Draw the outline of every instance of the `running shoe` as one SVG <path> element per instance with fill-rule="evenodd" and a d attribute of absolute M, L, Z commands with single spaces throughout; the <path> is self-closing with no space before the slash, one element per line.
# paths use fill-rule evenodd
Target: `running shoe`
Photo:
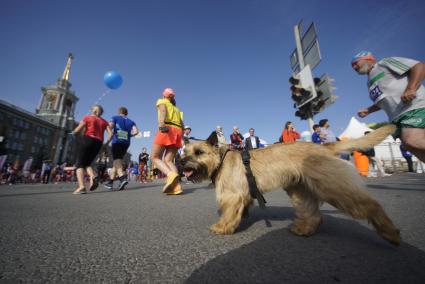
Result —
<path fill-rule="evenodd" d="M 94 177 L 93 179 L 92 186 L 88 189 L 91 191 L 93 191 L 97 189 L 99 185 L 99 179 L 98 177 Z"/>
<path fill-rule="evenodd" d="M 180 183 L 177 183 L 171 191 L 167 191 L 166 194 L 169 195 L 179 195 L 183 193 Z"/>
<path fill-rule="evenodd" d="M 123 190 L 128 183 L 127 178 L 126 180 L 124 176 L 119 178 L 120 179 L 120 183 L 118 187 L 118 190 L 121 191 Z"/>
<path fill-rule="evenodd" d="M 163 188 L 163 193 L 167 193 L 172 190 L 175 185 L 175 183 L 179 181 L 179 176 L 178 174 L 174 172 L 170 172 L 167 177 L 167 179 L 166 183 Z"/>
<path fill-rule="evenodd" d="M 103 184 L 103 186 L 109 190 L 112 190 L 113 188 L 113 181 L 109 179 L 108 181 Z"/>

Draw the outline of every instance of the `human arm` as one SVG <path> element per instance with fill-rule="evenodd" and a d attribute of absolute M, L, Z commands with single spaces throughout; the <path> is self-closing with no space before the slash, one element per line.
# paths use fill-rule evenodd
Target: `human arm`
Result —
<path fill-rule="evenodd" d="M 358 111 L 358 116 L 361 118 L 363 118 L 372 113 L 380 110 L 381 108 L 379 106 L 375 105 L 372 105 L 367 108 L 362 109 Z"/>
<path fill-rule="evenodd" d="M 416 92 L 417 90 L 420 86 L 425 78 L 425 64 L 421 62 L 415 65 L 409 70 L 408 79 L 408 83 L 406 88 L 402 96 L 401 95 L 401 100 L 406 103 L 411 101 L 416 98 Z"/>
<path fill-rule="evenodd" d="M 165 126 L 165 120 L 167 112 L 166 107 L 164 104 L 159 104 L 161 105 L 158 105 L 159 112 L 158 127 L 160 128 Z"/>
<path fill-rule="evenodd" d="M 107 146 L 110 143 L 113 137 L 113 134 L 112 129 L 109 123 L 106 128 L 106 130 L 108 134 L 108 138 L 106 142 L 105 143 Z"/>
<path fill-rule="evenodd" d="M 86 123 L 84 120 L 84 118 L 79 124 L 71 133 L 72 135 L 79 134 L 82 130 L 85 127 Z"/>

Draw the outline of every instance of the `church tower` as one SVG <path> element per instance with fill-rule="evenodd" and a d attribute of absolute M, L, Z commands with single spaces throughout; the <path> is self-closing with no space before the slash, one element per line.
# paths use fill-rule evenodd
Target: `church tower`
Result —
<path fill-rule="evenodd" d="M 50 85 L 41 88 L 42 94 L 38 109 L 36 109 L 36 114 L 40 117 L 62 128 L 69 130 L 74 126 L 74 116 L 76 104 L 79 99 L 75 94 L 75 92 L 70 88 L 72 84 L 69 82 L 69 78 L 72 60 L 74 59 L 72 53 L 69 53 L 67 62 L 62 77 L 58 79 L 56 85 Z"/>
<path fill-rule="evenodd" d="M 56 85 L 49 85 L 41 88 L 42 94 L 38 109 L 36 109 L 36 115 L 45 120 L 57 126 L 58 130 L 54 138 L 54 145 L 52 149 L 52 161 L 56 164 L 68 161 L 72 161 L 74 156 L 74 147 L 68 134 L 75 128 L 76 124 L 74 116 L 76 105 L 79 99 L 71 88 L 71 84 L 69 81 L 70 72 L 72 60 L 74 59 L 72 53 L 69 53 L 67 62 L 62 77 L 58 79 Z"/>

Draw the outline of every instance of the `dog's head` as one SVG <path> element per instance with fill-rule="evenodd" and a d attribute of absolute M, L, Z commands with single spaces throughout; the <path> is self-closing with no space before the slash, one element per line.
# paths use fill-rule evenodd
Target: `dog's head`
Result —
<path fill-rule="evenodd" d="M 220 163 L 220 149 L 216 147 L 212 146 L 206 142 L 200 142 L 198 143 L 191 143 L 185 146 L 184 151 L 184 158 L 180 161 L 185 175 L 190 181 L 198 182 L 212 178 L 210 177 L 218 167 Z"/>

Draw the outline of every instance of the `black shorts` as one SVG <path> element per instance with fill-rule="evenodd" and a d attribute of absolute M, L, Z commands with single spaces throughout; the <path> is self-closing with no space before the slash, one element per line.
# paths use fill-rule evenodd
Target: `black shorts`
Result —
<path fill-rule="evenodd" d="M 114 143 L 116 144 L 112 144 L 112 154 L 113 160 L 122 159 L 123 159 L 124 155 L 126 154 L 128 149 L 130 145 L 125 143 Z"/>
<path fill-rule="evenodd" d="M 79 168 L 85 168 L 91 165 L 93 161 L 98 154 L 102 146 L 102 141 L 91 137 L 85 136 L 83 136 L 80 142 L 78 149 L 78 153 L 76 167 Z"/>

